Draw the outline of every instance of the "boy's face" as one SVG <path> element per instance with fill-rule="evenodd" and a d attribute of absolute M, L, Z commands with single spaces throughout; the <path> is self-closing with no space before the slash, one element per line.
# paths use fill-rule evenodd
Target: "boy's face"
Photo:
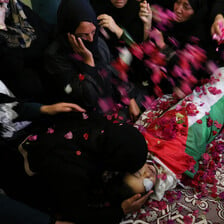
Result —
<path fill-rule="evenodd" d="M 128 174 L 126 175 L 124 180 L 126 184 L 132 188 L 135 193 L 146 193 L 146 189 L 144 185 L 144 179 L 148 179 L 152 181 L 154 187 L 156 180 L 156 176 L 157 176 L 155 167 L 153 165 L 145 164 L 140 170 L 133 174 Z"/>

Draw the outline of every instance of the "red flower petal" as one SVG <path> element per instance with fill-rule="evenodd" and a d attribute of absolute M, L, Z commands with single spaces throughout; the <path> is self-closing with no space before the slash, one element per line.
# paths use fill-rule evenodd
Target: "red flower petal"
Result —
<path fill-rule="evenodd" d="M 73 133 L 71 131 L 64 135 L 65 138 L 68 139 L 68 140 L 73 138 Z"/>
<path fill-rule="evenodd" d="M 47 133 L 49 134 L 53 134 L 54 133 L 54 129 L 50 128 L 48 128 Z"/>
<path fill-rule="evenodd" d="M 79 156 L 81 155 L 81 151 L 77 150 L 79 151 L 76 151 L 76 155 Z"/>
<path fill-rule="evenodd" d="M 79 80 L 82 81 L 85 79 L 85 75 L 79 74 Z"/>
<path fill-rule="evenodd" d="M 89 133 L 85 133 L 83 136 L 85 140 L 88 140 L 89 135 L 87 134 Z"/>
<path fill-rule="evenodd" d="M 37 135 L 32 135 L 34 136 L 30 135 L 27 139 L 30 141 L 36 141 L 37 139 Z"/>

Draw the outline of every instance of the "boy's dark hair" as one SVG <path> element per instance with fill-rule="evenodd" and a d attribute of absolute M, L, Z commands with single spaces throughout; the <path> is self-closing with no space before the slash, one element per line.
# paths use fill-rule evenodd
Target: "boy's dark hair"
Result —
<path fill-rule="evenodd" d="M 118 174 L 110 179 L 109 179 L 105 185 L 106 192 L 112 203 L 120 203 L 125 200 L 135 195 L 135 193 L 131 187 L 124 182 L 125 173 L 120 173 Z"/>

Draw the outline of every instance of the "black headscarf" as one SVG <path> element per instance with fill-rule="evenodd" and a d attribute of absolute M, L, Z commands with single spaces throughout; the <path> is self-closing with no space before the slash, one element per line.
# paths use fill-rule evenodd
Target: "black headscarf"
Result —
<path fill-rule="evenodd" d="M 127 30 L 136 42 L 142 42 L 143 40 L 143 24 L 139 17 L 139 12 L 140 6 L 138 1 L 134 0 L 128 0 L 126 5 L 122 8 L 118 8 L 114 7 L 110 0 L 92 0 L 90 1 L 94 8 L 97 14 L 97 15 L 102 14 L 107 14 L 113 17 L 113 18 L 117 24 Z"/>
<path fill-rule="evenodd" d="M 119 126 L 113 125 L 110 129 L 111 134 L 109 136 L 106 142 L 107 142 L 106 146 L 107 150 L 107 156 L 104 160 L 105 165 L 108 170 L 113 171 L 128 172 L 133 173 L 138 171 L 146 162 L 148 149 L 147 148 L 146 142 L 142 134 L 135 128 L 131 126 L 127 125 Z"/>
<path fill-rule="evenodd" d="M 80 23 L 80 22 L 84 22 L 84 21 L 93 23 L 96 27 L 96 33 L 95 33 L 93 42 L 85 41 L 83 40 L 84 45 L 94 54 L 96 53 L 97 49 L 98 35 L 98 31 L 96 15 L 88 0 L 62 0 L 59 6 L 57 15 L 58 31 L 59 35 L 60 35 L 64 36 L 67 40 L 67 33 L 74 33 L 75 31 L 78 27 Z"/>
<path fill-rule="evenodd" d="M 189 2 L 194 11 L 195 14 L 197 14 L 197 12 L 203 8 L 203 6 L 204 8 L 203 3 L 207 1 L 205 0 L 189 0 Z"/>
<path fill-rule="evenodd" d="M 206 43 L 209 39 L 210 38 L 206 23 L 207 5 L 207 1 L 205 0 L 189 0 L 189 2 L 194 11 L 194 13 L 190 18 L 190 19 L 184 22 L 179 23 L 177 22 L 174 23 L 172 28 L 168 31 L 168 36 L 175 37 L 173 38 L 177 39 L 180 44 L 180 46 L 184 46 L 185 44 L 191 40 L 191 37 L 197 37 L 200 41 L 200 43 L 201 47 L 205 47 Z"/>

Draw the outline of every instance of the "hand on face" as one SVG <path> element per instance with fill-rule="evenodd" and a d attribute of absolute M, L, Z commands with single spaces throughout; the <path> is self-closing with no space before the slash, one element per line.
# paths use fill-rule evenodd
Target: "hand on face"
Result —
<path fill-rule="evenodd" d="M 106 14 L 102 14 L 97 17 L 98 21 L 99 19 L 99 24 L 101 27 L 106 28 L 110 30 L 112 32 L 119 38 L 120 38 L 123 33 L 123 31 L 116 23 L 112 17 Z"/>
<path fill-rule="evenodd" d="M 124 214 L 126 214 L 138 211 L 144 204 L 147 200 L 151 193 L 152 195 L 153 191 L 149 191 L 148 193 L 143 196 L 140 195 L 142 194 L 137 194 L 128 199 L 124 200 L 121 205 L 121 206 L 123 210 Z"/>
<path fill-rule="evenodd" d="M 91 66 L 95 66 L 94 60 L 92 55 L 91 51 L 88 50 L 85 46 L 81 38 L 80 37 L 76 38 L 75 35 L 68 33 L 68 39 L 71 46 L 74 52 L 79 55 L 83 58 L 83 62 Z"/>

